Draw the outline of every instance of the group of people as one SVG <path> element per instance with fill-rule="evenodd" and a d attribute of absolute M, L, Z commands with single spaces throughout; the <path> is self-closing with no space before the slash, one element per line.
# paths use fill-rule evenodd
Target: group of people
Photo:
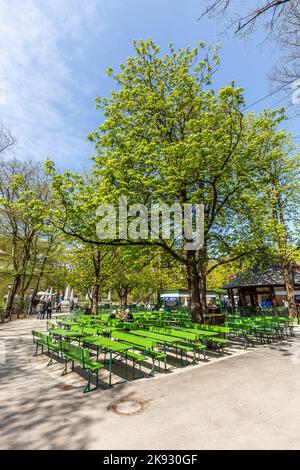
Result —
<path fill-rule="evenodd" d="M 110 313 L 109 318 L 112 319 L 118 319 L 124 321 L 131 321 L 133 320 L 133 316 L 129 309 L 123 310 L 125 309 L 120 309 L 118 310 L 114 310 Z"/>
<path fill-rule="evenodd" d="M 57 297 L 55 301 L 54 306 L 51 299 L 45 300 L 38 300 L 36 305 L 35 306 L 35 311 L 37 315 L 37 319 L 44 319 L 46 315 L 47 319 L 51 318 L 53 310 L 56 312 L 61 312 L 62 310 L 62 302 L 60 297 Z"/>
<path fill-rule="evenodd" d="M 52 309 L 52 304 L 51 300 L 45 301 L 40 300 L 36 307 L 37 319 L 44 319 L 46 314 L 46 318 L 48 319 L 50 318 L 51 320 L 52 313 L 53 307 Z"/>

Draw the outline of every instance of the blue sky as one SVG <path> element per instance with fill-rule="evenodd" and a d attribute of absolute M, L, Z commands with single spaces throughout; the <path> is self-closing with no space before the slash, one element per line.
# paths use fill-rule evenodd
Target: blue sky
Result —
<path fill-rule="evenodd" d="M 193 46 L 200 40 L 212 44 L 222 41 L 221 68 L 214 80 L 215 88 L 228 84 L 233 78 L 244 89 L 248 105 L 271 91 L 267 76 L 278 57 L 275 45 L 265 44 L 262 48 L 257 45 L 263 40 L 263 34 L 260 30 L 247 41 L 219 34 L 225 29 L 223 20 L 196 19 L 205 4 L 205 0 L 9 0 L 0 0 L 0 75 L 2 92 L 0 96 L 0 120 L 13 131 L 18 140 L 16 147 L 7 156 L 40 159 L 52 158 L 60 169 L 80 170 L 84 166 L 90 166 L 89 157 L 94 154 L 93 145 L 86 140 L 86 135 L 97 127 L 101 119 L 101 114 L 93 108 L 95 94 L 106 95 L 114 86 L 113 79 L 106 77 L 105 71 L 109 66 L 115 67 L 133 53 L 132 40 L 152 37 L 165 51 L 170 40 L 176 47 Z M 258 112 L 265 106 L 280 106 L 281 95 L 276 95 L 251 109 Z M 300 116 L 287 121 L 288 128 L 296 135 L 300 135 L 299 124 Z M 237 8 L 246 2 L 236 0 Z M 294 116 L 293 109 L 289 107 L 289 116 Z"/>

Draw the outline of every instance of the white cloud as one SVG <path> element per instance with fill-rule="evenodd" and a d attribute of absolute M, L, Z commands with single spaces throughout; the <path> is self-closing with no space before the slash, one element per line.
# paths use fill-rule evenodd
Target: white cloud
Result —
<path fill-rule="evenodd" d="M 0 95 L 0 117 L 7 127 L 11 128 L 19 140 L 14 152 L 16 156 L 43 159 L 50 155 L 65 166 L 78 164 L 78 157 L 82 154 L 86 157 L 93 150 L 86 141 L 84 132 L 80 125 L 81 106 L 87 94 L 76 77 L 76 68 L 85 66 L 85 49 L 95 37 L 99 38 L 107 26 L 107 12 L 112 8 L 113 0 L 0 0 L 0 42 L 1 46 L 0 63 L 0 78 L 4 80 L 6 91 Z"/>

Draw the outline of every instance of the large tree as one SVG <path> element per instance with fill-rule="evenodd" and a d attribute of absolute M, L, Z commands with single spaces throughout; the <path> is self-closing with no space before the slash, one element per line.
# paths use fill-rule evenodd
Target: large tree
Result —
<path fill-rule="evenodd" d="M 240 111 L 243 101 L 242 91 L 231 84 L 215 92 L 212 86 L 213 75 L 218 67 L 218 58 L 215 52 L 201 44 L 197 48 L 175 51 L 172 45 L 168 54 L 161 56 L 159 47 L 150 40 L 134 42 L 136 55 L 127 59 L 126 63 L 121 65 L 121 72 L 116 74 L 109 68 L 108 73 L 116 82 L 116 88 L 108 98 L 96 97 L 96 105 L 104 113 L 104 122 L 89 137 L 95 144 L 97 153 L 92 176 L 86 179 L 79 175 L 66 174 L 53 176 L 53 189 L 58 200 L 56 213 L 52 218 L 65 233 L 88 243 L 160 247 L 186 268 L 188 285 L 191 292 L 191 309 L 194 321 L 202 321 L 206 302 L 206 276 L 220 265 L 224 265 L 263 249 L 264 225 L 258 226 L 257 218 L 261 205 L 257 200 L 258 194 L 253 185 L 257 172 L 257 162 L 254 142 L 249 140 L 249 122 Z M 173 240 L 159 239 L 124 239 L 117 234 L 114 240 L 98 240 L 95 233 L 96 207 L 106 201 L 117 205 L 119 196 L 126 196 L 129 204 L 141 203 L 149 207 L 162 202 L 169 204 L 202 203 L 204 207 L 204 242 L 200 249 L 185 250 L 182 245 Z M 48 161 L 48 171 L 53 172 L 52 164 Z"/>
<path fill-rule="evenodd" d="M 299 255 L 300 236 L 299 225 L 300 193 L 299 177 L 300 161 L 300 154 L 295 152 L 295 148 L 291 141 L 291 137 L 282 129 L 277 127 L 284 122 L 284 112 L 270 111 L 265 111 L 260 118 L 264 124 L 259 126 L 255 123 L 251 126 L 252 138 L 255 143 L 258 168 L 256 183 L 260 193 L 268 219 L 268 225 L 272 243 L 268 252 L 269 261 L 273 261 L 281 267 L 289 306 L 289 314 L 292 318 L 297 316 L 292 275 L 293 267 L 297 260 Z"/>
<path fill-rule="evenodd" d="M 92 310 L 94 314 L 98 314 L 98 305 L 104 292 L 109 290 L 111 283 L 111 279 L 115 271 L 115 264 L 116 254 L 114 248 L 107 246 L 102 246 L 91 244 L 76 244 L 74 247 L 74 239 L 71 239 L 72 244 L 68 248 L 68 252 L 67 257 L 69 270 L 67 278 L 70 285 L 80 292 L 88 295 L 91 302 Z"/>
<path fill-rule="evenodd" d="M 26 292 L 36 276 L 36 269 L 40 270 L 48 257 L 53 241 L 53 236 L 47 232 L 47 225 L 45 221 L 51 198 L 49 185 L 41 164 L 29 161 L 22 162 L 15 159 L 5 161 L 0 159 L 0 234 L 10 243 L 12 272 L 12 287 L 7 306 L 7 312 L 11 314 L 16 294 L 19 296 L 19 312 L 23 313 L 24 307 L 24 298 Z"/>

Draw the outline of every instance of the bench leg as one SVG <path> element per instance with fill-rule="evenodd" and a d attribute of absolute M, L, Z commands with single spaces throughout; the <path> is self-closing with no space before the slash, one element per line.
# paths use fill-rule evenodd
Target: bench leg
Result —
<path fill-rule="evenodd" d="M 149 374 L 149 376 L 150 376 L 154 375 L 155 365 L 155 359 L 156 358 L 152 357 L 152 368 Z M 160 360 L 159 362 L 159 367 L 160 365 Z"/>
<path fill-rule="evenodd" d="M 33 355 L 33 356 L 37 356 L 38 350 L 38 343 L 34 343 L 36 344 L 36 349 L 34 354 Z"/>
<path fill-rule="evenodd" d="M 167 351 L 168 349 L 166 345 L 164 343 L 164 353 L 166 356 L 164 358 L 165 367 L 165 371 L 167 371 Z"/>
<path fill-rule="evenodd" d="M 83 393 L 86 393 L 90 391 L 90 386 L 91 372 L 89 371 L 88 381 L 84 388 Z"/>
<path fill-rule="evenodd" d="M 66 359 L 64 369 L 61 375 L 62 376 L 67 374 L 67 371 L 68 359 Z"/>
<path fill-rule="evenodd" d="M 111 381 L 112 371 L 112 351 L 110 351 L 109 367 L 109 386 L 111 386 L 112 385 Z M 105 353 L 106 355 L 106 351 L 105 349 Z"/>
<path fill-rule="evenodd" d="M 52 351 L 48 351 L 50 350 L 47 351 L 50 353 L 50 359 L 47 364 L 47 367 L 53 364 L 53 355 Z"/>

